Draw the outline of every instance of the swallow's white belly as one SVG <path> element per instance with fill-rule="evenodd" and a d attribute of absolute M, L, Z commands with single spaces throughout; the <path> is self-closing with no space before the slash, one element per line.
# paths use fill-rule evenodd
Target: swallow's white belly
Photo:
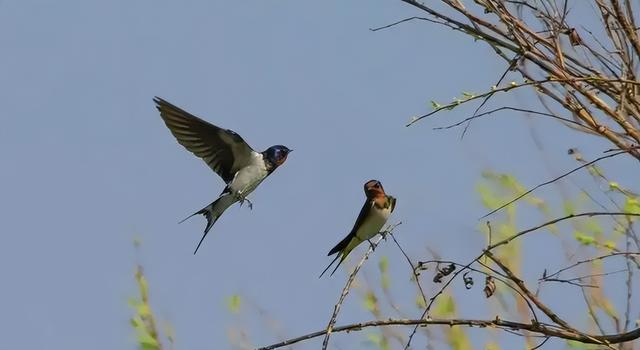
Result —
<path fill-rule="evenodd" d="M 360 228 L 356 231 L 356 236 L 362 240 L 366 240 L 370 239 L 380 232 L 382 228 L 385 224 L 391 213 L 391 208 L 381 209 L 374 207 L 371 211 L 369 217 L 366 218 Z"/>
<path fill-rule="evenodd" d="M 258 154 L 260 158 L 256 160 L 255 164 L 244 167 L 238 171 L 229 185 L 234 194 L 245 197 L 250 193 L 265 179 L 268 174 L 268 172 L 262 160 L 262 155 Z"/>

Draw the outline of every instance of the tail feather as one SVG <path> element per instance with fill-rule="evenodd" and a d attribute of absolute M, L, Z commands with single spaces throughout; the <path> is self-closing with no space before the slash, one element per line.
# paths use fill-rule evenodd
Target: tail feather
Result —
<path fill-rule="evenodd" d="M 212 227 L 226 209 L 233 204 L 236 200 L 232 195 L 223 193 L 218 199 L 202 209 L 192 214 L 179 222 L 181 223 L 192 217 L 196 215 L 203 215 L 207 220 L 207 224 L 204 230 L 203 235 L 196 248 L 193 255 L 195 255 L 200 247 L 203 241 Z"/>
<path fill-rule="evenodd" d="M 347 247 L 352 239 L 353 238 L 351 234 L 349 234 L 335 246 L 331 249 L 327 255 L 329 256 L 342 251 L 347 248 Z"/>
<path fill-rule="evenodd" d="M 337 269 L 345 259 L 348 254 L 350 253 L 349 246 L 353 238 L 351 234 L 349 234 L 334 247 L 329 251 L 328 256 L 338 253 L 336 256 L 320 275 L 319 278 L 323 276 L 326 271 L 340 258 L 340 260 L 330 275 L 331 277 Z"/>
<path fill-rule="evenodd" d="M 318 278 L 321 278 L 326 272 L 341 256 L 339 253 L 323 271 L 319 276 Z M 336 266 L 330 275 L 331 276 L 333 275 L 344 259 L 344 258 L 340 260 L 340 261 Z"/>

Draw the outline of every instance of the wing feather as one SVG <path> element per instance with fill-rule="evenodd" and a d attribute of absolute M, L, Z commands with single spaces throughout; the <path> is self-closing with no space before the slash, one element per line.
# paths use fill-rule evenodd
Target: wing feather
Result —
<path fill-rule="evenodd" d="M 231 130 L 221 128 L 207 122 L 181 109 L 159 97 L 155 97 L 154 100 L 163 120 L 178 142 L 188 150 L 205 161 L 210 168 L 220 176 L 227 184 L 231 181 L 238 170 L 250 164 L 255 152 L 243 139 L 240 135 Z"/>

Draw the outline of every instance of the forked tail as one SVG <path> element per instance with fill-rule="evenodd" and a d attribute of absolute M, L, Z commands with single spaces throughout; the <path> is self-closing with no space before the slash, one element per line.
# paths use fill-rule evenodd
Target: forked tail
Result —
<path fill-rule="evenodd" d="M 196 248 L 194 252 L 194 256 L 196 254 L 205 237 L 206 237 L 209 231 L 225 210 L 234 203 L 237 201 L 234 196 L 230 194 L 222 194 L 218 199 L 207 206 L 184 219 L 179 223 L 181 223 L 194 216 L 200 214 L 204 216 L 207 220 L 207 224 L 204 231 L 203 235 Z"/>

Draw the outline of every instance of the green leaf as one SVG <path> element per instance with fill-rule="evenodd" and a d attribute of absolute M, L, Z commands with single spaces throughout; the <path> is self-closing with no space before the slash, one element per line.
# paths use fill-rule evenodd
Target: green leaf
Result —
<path fill-rule="evenodd" d="M 479 193 L 482 204 L 488 209 L 492 210 L 498 207 L 502 204 L 502 201 L 496 196 L 494 194 L 488 186 L 484 184 L 480 184 L 476 186 L 476 191 Z"/>
<path fill-rule="evenodd" d="M 139 316 L 143 318 L 151 315 L 151 310 L 149 305 L 144 303 L 140 303 L 136 309 L 136 310 Z"/>
<path fill-rule="evenodd" d="M 426 302 L 421 294 L 417 294 L 416 299 L 416 303 L 417 307 L 421 309 L 425 309 L 427 306 Z"/>
<path fill-rule="evenodd" d="M 433 100 L 431 100 L 431 105 L 433 109 L 438 109 L 442 107 L 442 105 L 437 102 Z"/>
<path fill-rule="evenodd" d="M 378 266 L 381 273 L 384 274 L 388 271 L 388 267 L 389 261 L 387 256 L 382 256 L 379 261 Z"/>
<path fill-rule="evenodd" d="M 629 197 L 627 197 L 624 207 L 624 211 L 629 213 L 640 214 L 640 203 L 637 198 Z"/>
<path fill-rule="evenodd" d="M 137 329 L 144 326 L 142 319 L 138 316 L 135 316 L 130 319 L 131 326 Z"/>
<path fill-rule="evenodd" d="M 144 331 L 138 334 L 138 340 L 137 338 L 138 343 L 143 349 L 148 350 L 152 350 L 159 349 L 159 344 L 158 340 L 152 337 L 148 332 Z"/>
<path fill-rule="evenodd" d="M 368 333 L 366 336 L 368 342 L 369 342 L 377 346 L 378 346 L 381 344 L 382 340 L 382 335 L 377 333 Z"/>
<path fill-rule="evenodd" d="M 371 312 L 374 312 L 377 308 L 377 299 L 374 293 L 372 292 L 367 292 L 364 299 L 364 305 L 367 310 Z"/>
<path fill-rule="evenodd" d="M 438 315 L 445 316 L 450 316 L 454 314 L 456 310 L 455 303 L 454 299 L 449 295 L 443 295 L 439 300 L 435 310 Z"/>
<path fill-rule="evenodd" d="M 575 239 L 580 243 L 584 245 L 592 245 L 597 242 L 596 241 L 595 238 L 587 235 L 578 231 L 576 231 L 574 235 Z"/>
<path fill-rule="evenodd" d="M 147 294 L 148 296 L 148 284 L 146 278 L 145 279 L 144 275 L 140 274 L 138 278 L 138 282 L 140 290 L 140 295 L 146 296 Z"/>
<path fill-rule="evenodd" d="M 594 348 L 593 345 L 585 344 L 578 341 L 570 340 L 569 340 L 566 342 L 568 347 L 574 349 L 592 349 Z"/>
<path fill-rule="evenodd" d="M 574 203 L 571 201 L 567 200 L 563 202 L 563 210 L 565 215 L 570 215 L 575 213 L 576 211 L 576 209 Z"/>
<path fill-rule="evenodd" d="M 241 299 L 240 295 L 236 294 L 233 295 L 229 297 L 227 297 L 226 302 L 228 308 L 231 313 L 238 313 L 240 309 L 241 303 Z"/>
<path fill-rule="evenodd" d="M 131 298 L 128 298 L 127 302 L 130 307 L 134 309 L 137 309 L 138 306 L 141 302 L 137 299 L 133 297 L 129 297 Z"/>
<path fill-rule="evenodd" d="M 609 249 L 614 250 L 616 247 L 616 242 L 615 242 L 611 240 L 607 240 L 606 242 L 605 240 L 604 246 Z"/>
<path fill-rule="evenodd" d="M 485 350 L 500 350 L 500 346 L 496 343 L 492 342 L 486 343 Z"/>
<path fill-rule="evenodd" d="M 604 231 L 597 220 L 598 219 L 592 218 L 590 218 L 584 221 L 585 228 L 588 230 L 587 231 L 595 235 L 599 235 L 603 233 Z"/>

